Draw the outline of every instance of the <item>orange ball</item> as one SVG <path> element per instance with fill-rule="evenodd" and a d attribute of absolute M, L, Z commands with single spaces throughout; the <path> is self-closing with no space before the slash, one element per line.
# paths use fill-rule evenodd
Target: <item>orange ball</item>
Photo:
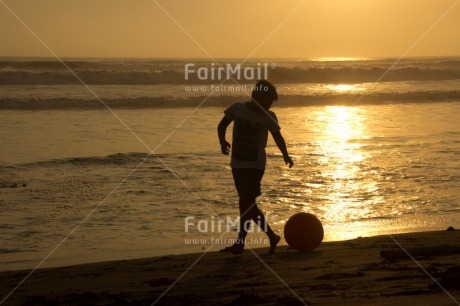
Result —
<path fill-rule="evenodd" d="M 322 241 L 324 236 L 324 232 L 323 227 L 321 221 L 317 217 L 312 214 L 308 213 L 300 212 L 290 217 L 286 223 L 284 229 L 284 236 L 286 241 L 291 248 L 301 251 L 310 251 L 319 246 Z"/>

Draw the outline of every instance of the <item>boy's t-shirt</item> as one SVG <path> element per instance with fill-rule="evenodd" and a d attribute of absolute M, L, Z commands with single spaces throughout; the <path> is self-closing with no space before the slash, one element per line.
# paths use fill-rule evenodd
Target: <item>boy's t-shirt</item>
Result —
<path fill-rule="evenodd" d="M 224 111 L 226 118 L 234 122 L 233 130 L 232 153 L 231 164 L 232 168 L 248 168 L 265 169 L 266 161 L 266 155 L 265 148 L 267 144 L 268 131 L 274 132 L 278 132 L 280 129 L 275 113 L 271 111 L 260 113 L 251 110 L 246 103 L 235 103 Z"/>

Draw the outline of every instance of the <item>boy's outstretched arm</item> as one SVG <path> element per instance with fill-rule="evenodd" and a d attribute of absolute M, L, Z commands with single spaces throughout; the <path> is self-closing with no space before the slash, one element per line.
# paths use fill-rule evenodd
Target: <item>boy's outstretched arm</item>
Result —
<path fill-rule="evenodd" d="M 225 140 L 226 130 L 228 126 L 231 122 L 232 121 L 228 119 L 224 116 L 220 122 L 218 126 L 218 135 L 222 153 L 225 155 L 227 155 L 229 154 L 231 145 Z"/>
<path fill-rule="evenodd" d="M 289 168 L 292 168 L 294 164 L 292 160 L 287 151 L 286 144 L 284 139 L 280 131 L 276 131 L 278 132 L 273 132 L 271 133 L 276 144 L 282 153 L 283 155 L 284 160 L 286 164 L 289 164 Z"/>

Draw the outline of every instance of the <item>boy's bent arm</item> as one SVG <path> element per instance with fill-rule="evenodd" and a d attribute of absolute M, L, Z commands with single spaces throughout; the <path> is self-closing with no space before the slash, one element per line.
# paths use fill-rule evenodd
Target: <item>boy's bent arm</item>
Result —
<path fill-rule="evenodd" d="M 292 168 L 294 164 L 292 160 L 289 155 L 287 150 L 285 141 L 280 131 L 276 131 L 278 132 L 271 132 L 271 133 L 276 144 L 280 150 L 283 155 L 284 160 L 286 164 L 289 164 L 289 168 Z"/>
<path fill-rule="evenodd" d="M 228 155 L 230 151 L 230 144 L 226 141 L 225 137 L 226 133 L 226 130 L 228 126 L 231 122 L 231 120 L 230 120 L 224 116 L 220 122 L 218 126 L 218 133 L 219 141 L 221 146 L 221 150 L 224 155 Z"/>

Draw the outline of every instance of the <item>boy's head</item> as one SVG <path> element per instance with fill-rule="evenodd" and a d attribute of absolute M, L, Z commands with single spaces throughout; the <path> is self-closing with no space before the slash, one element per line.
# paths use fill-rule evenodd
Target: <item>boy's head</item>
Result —
<path fill-rule="evenodd" d="M 266 110 L 268 110 L 271 106 L 273 102 L 278 100 L 278 97 L 276 89 L 271 83 L 265 80 L 259 80 L 255 86 L 252 92 L 252 102 L 257 104 Z"/>

